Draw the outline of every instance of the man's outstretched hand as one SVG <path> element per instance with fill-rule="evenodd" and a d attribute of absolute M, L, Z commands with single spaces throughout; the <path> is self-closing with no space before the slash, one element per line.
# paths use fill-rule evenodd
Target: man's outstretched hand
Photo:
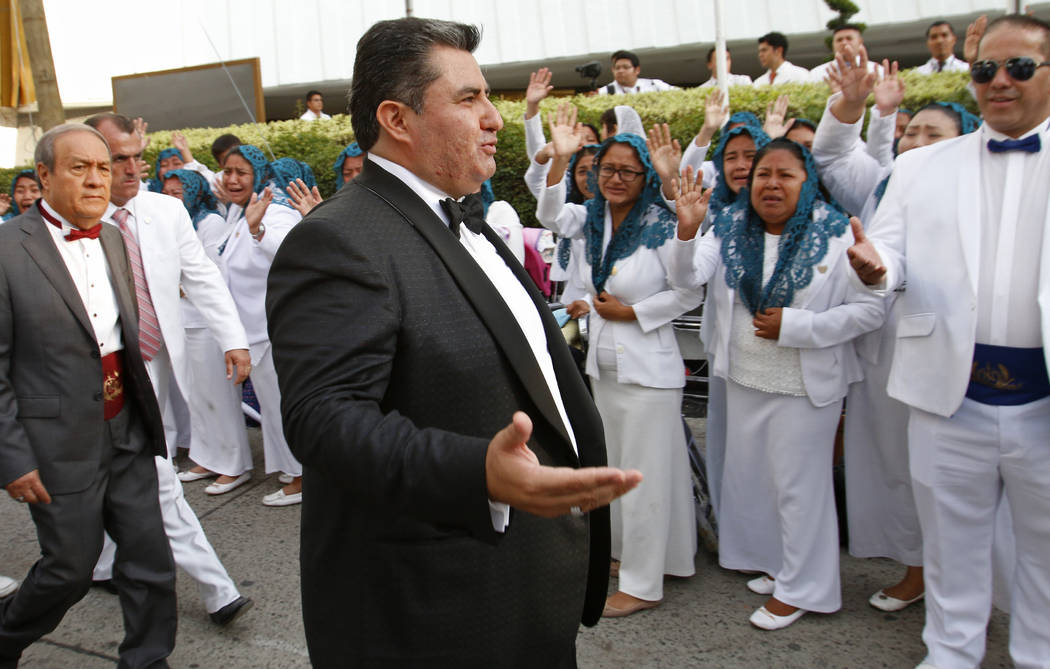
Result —
<path fill-rule="evenodd" d="M 577 509 L 583 513 L 607 505 L 614 499 L 631 490 L 642 481 L 642 473 L 636 470 L 623 470 L 607 467 L 572 468 L 543 466 L 526 444 L 532 432 L 532 420 L 521 411 L 515 413 L 510 424 L 495 435 L 489 445 L 486 458 L 486 480 L 490 499 L 541 517 L 554 517 L 568 514 Z"/>

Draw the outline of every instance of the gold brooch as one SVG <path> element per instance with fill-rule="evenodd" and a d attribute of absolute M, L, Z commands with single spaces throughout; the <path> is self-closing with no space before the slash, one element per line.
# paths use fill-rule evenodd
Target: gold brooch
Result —
<path fill-rule="evenodd" d="M 975 361 L 972 366 L 971 379 L 978 384 L 988 386 L 1000 391 L 1018 391 L 1022 389 L 1024 385 L 1014 379 L 1006 366 L 1002 364 L 993 366 L 990 362 L 980 369 Z"/>
<path fill-rule="evenodd" d="M 119 372 L 115 371 L 104 379 L 103 394 L 105 401 L 111 401 L 117 399 L 123 394 L 123 387 Z"/>

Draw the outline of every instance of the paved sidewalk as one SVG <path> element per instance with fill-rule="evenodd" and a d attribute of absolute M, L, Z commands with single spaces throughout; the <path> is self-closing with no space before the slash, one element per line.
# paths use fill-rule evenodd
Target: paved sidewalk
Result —
<path fill-rule="evenodd" d="M 746 590 L 746 577 L 720 569 L 712 558 L 702 553 L 697 556 L 697 576 L 667 582 L 663 606 L 628 618 L 602 621 L 595 629 L 582 629 L 577 643 L 580 669 L 647 668 L 651 667 L 808 668 L 814 667 L 911 669 L 923 658 L 921 604 L 896 614 L 886 614 L 869 607 L 866 599 L 874 591 L 897 580 L 899 569 L 888 561 L 842 558 L 843 610 L 833 615 L 809 614 L 787 630 L 769 633 L 757 630 L 748 623 L 748 616 L 764 599 Z M 251 483 L 229 494 L 213 498 L 203 493 L 205 482 L 185 484 L 185 493 L 242 594 L 254 598 L 255 607 L 226 629 L 218 629 L 209 620 L 192 581 L 180 572 L 178 587 L 180 617 L 177 648 L 169 660 L 174 668 L 287 669 L 309 666 L 301 619 L 298 566 L 299 507 L 266 508 L 260 498 L 280 487 L 275 478 L 263 476 L 260 432 L 249 430 L 258 471 Z M 59 628 L 25 652 L 21 666 L 27 669 L 92 669 L 114 666 L 123 629 L 118 598 L 94 589 L 67 614 Z M 0 573 L 22 579 L 38 553 L 34 529 L 26 509 L 6 497 L 0 501 L 0 531 L 6 539 L 0 546 Z M 1007 617 L 997 612 L 991 620 L 985 668 L 1008 668 Z M 702 421 L 691 421 L 695 434 L 702 435 Z"/>

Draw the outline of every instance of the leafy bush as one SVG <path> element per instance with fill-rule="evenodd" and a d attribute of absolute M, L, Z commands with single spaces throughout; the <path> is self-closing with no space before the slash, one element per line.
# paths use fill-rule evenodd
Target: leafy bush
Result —
<path fill-rule="evenodd" d="M 183 129 L 195 158 L 213 169 L 218 169 L 210 152 L 211 142 L 220 134 L 233 133 L 246 143 L 256 144 L 265 151 L 267 143 L 276 157 L 292 156 L 312 165 L 322 195 L 329 196 L 335 191 L 335 176 L 331 168 L 336 157 L 353 138 L 349 115 L 337 115 L 329 120 L 312 121 L 292 120 L 214 128 Z M 554 111 L 560 102 L 568 100 L 578 107 L 580 121 L 598 125 L 602 112 L 617 104 L 629 104 L 636 109 L 647 127 L 655 123 L 669 123 L 673 136 L 685 146 L 699 131 L 703 123 L 704 104 L 711 89 L 687 89 L 627 96 L 578 96 L 571 98 L 549 98 L 540 105 L 542 115 Z M 538 225 L 534 218 L 535 202 L 526 189 L 522 177 L 528 165 L 524 149 L 524 100 L 514 101 L 498 98 L 493 100 L 505 123 L 499 137 L 498 166 L 492 181 L 497 198 L 506 200 L 514 206 L 525 225 Z M 788 115 L 818 121 L 823 112 L 829 90 L 824 84 L 790 84 L 772 88 L 732 87 L 730 91 L 732 111 L 751 111 L 762 117 L 768 104 L 781 94 L 788 94 L 791 100 Z M 901 74 L 906 86 L 905 107 L 913 110 L 933 101 L 951 101 L 960 103 L 976 113 L 976 102 L 966 88 L 968 73 L 942 73 L 925 76 L 910 70 Z M 171 145 L 171 132 L 150 133 L 151 143 L 144 158 L 152 165 L 159 151 Z M 16 169 L 0 169 L 0 190 L 7 192 Z"/>

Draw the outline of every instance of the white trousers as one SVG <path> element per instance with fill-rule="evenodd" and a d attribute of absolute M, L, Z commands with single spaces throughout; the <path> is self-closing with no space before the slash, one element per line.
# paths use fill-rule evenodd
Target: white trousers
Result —
<path fill-rule="evenodd" d="M 909 425 L 910 457 L 913 487 L 923 533 L 926 594 L 926 622 L 923 633 L 929 662 L 942 669 L 971 669 L 979 666 L 984 655 L 986 628 L 992 603 L 993 561 L 996 516 L 1001 513 L 1000 496 L 1003 491 L 1009 504 L 1016 553 L 1011 584 L 1010 654 L 1015 666 L 1022 669 L 1050 668 L 1050 397 L 1020 406 L 989 406 L 966 399 L 951 419 L 912 409 Z"/>
<path fill-rule="evenodd" d="M 281 417 L 280 394 L 276 372 L 272 356 L 272 347 L 267 343 L 264 350 L 258 352 L 258 357 L 256 361 L 257 347 L 252 348 L 253 365 L 251 375 L 252 384 L 261 409 L 261 424 L 264 446 L 265 468 L 266 473 L 281 472 L 297 477 L 302 475 L 302 466 L 292 454 L 284 435 Z"/>
<path fill-rule="evenodd" d="M 165 530 L 168 537 L 175 563 L 195 580 L 206 609 L 210 614 L 236 600 L 240 595 L 206 536 L 195 513 L 184 498 L 181 484 L 177 477 L 174 465 L 170 459 L 156 457 L 160 506 Z M 104 545 L 93 574 L 93 580 L 110 580 L 117 546 L 107 534 L 104 541 Z"/>
<path fill-rule="evenodd" d="M 641 470 L 645 478 L 637 488 L 611 503 L 612 555 L 621 560 L 618 590 L 639 598 L 652 601 L 663 599 L 663 574 L 685 577 L 695 574 L 694 560 L 697 544 L 695 506 L 692 499 L 690 471 L 681 414 L 682 390 L 649 388 L 615 381 L 615 371 L 609 371 L 599 379 L 591 378 L 595 403 L 603 420 L 610 467 Z"/>
<path fill-rule="evenodd" d="M 835 438 L 842 402 L 816 409 L 808 398 L 779 395 L 751 389 L 726 379 L 727 445 L 722 492 L 719 544 L 719 563 L 727 569 L 763 571 L 776 579 L 774 595 L 781 602 L 810 611 L 829 613 L 841 608 L 838 531 L 833 488 L 832 465 Z"/>
<path fill-rule="evenodd" d="M 241 387 L 225 377 L 224 354 L 211 332 L 205 328 L 186 328 L 186 348 L 194 381 L 193 391 L 189 398 L 189 409 L 192 426 L 192 436 L 189 455 L 193 462 L 211 471 L 228 476 L 238 476 L 252 468 L 252 458 L 241 406 Z"/>
<path fill-rule="evenodd" d="M 844 449 L 850 554 L 860 558 L 882 557 L 889 558 L 908 566 L 922 565 L 922 534 L 913 496 L 909 464 L 907 431 L 909 410 L 907 406 L 888 396 L 886 389 L 892 357 L 892 342 L 887 342 L 884 335 L 879 364 L 873 365 L 863 360 L 864 380 L 850 385 L 847 398 L 844 435 Z"/>

